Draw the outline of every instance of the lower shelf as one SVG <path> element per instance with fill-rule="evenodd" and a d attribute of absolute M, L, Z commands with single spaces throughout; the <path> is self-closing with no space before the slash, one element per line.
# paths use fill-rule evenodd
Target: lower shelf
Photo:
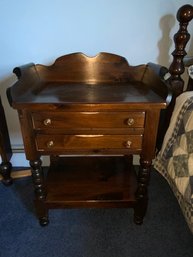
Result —
<path fill-rule="evenodd" d="M 137 187 L 137 180 L 135 171 L 129 157 L 61 157 L 56 161 L 52 162 L 46 179 L 47 195 L 45 203 L 48 208 L 75 208 L 84 207 L 93 208 L 100 207 L 102 208 L 107 207 L 111 208 L 116 207 L 133 207 L 136 201 L 135 194 Z"/>

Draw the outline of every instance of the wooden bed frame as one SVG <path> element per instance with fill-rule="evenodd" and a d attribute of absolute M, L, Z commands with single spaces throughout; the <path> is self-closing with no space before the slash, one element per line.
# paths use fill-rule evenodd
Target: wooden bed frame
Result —
<path fill-rule="evenodd" d="M 169 73 L 169 77 L 166 81 L 172 93 L 172 98 L 170 104 L 167 109 L 162 111 L 160 119 L 160 123 L 158 132 L 157 145 L 157 149 L 160 150 L 163 140 L 164 136 L 169 125 L 171 116 L 175 105 L 176 97 L 185 91 L 193 90 L 193 81 L 190 77 L 186 89 L 184 85 L 184 80 L 182 79 L 182 75 L 185 71 L 185 67 L 187 67 L 193 64 L 193 57 L 185 57 L 187 54 L 185 50 L 187 44 L 190 39 L 190 35 L 187 29 L 190 21 L 193 19 L 193 5 L 183 5 L 178 11 L 176 17 L 179 23 L 179 28 L 178 32 L 174 35 L 174 39 L 175 47 L 174 51 L 172 52 L 173 60 L 169 68 L 164 67 L 160 66 L 159 67 L 153 64 L 148 64 L 155 70 L 156 68 L 160 75 L 164 80 L 166 73 Z"/>

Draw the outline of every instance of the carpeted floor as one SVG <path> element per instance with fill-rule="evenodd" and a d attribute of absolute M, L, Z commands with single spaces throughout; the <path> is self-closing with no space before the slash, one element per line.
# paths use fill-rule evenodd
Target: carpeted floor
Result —
<path fill-rule="evenodd" d="M 149 208 L 143 225 L 139 226 L 133 224 L 133 213 L 132 209 L 80 209 L 52 210 L 49 215 L 50 219 L 50 224 L 46 227 L 41 227 L 34 214 L 33 203 L 33 190 L 30 178 L 21 179 L 15 180 L 14 184 L 10 187 L 4 187 L 1 183 L 0 188 L 0 257 L 101 257 L 193 257 L 193 237 L 183 217 L 177 202 L 172 193 L 166 181 L 156 172 L 152 172 L 151 181 L 149 189 Z"/>

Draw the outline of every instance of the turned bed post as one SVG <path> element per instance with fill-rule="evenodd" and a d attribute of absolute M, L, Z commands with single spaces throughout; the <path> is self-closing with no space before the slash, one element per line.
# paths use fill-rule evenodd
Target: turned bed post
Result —
<path fill-rule="evenodd" d="M 184 86 L 184 82 L 181 76 L 184 72 L 185 68 L 183 59 L 186 54 L 185 48 L 190 38 L 190 34 L 188 32 L 187 28 L 189 23 L 193 18 L 193 6 L 191 5 L 184 5 L 178 10 L 177 15 L 176 17 L 179 22 L 179 28 L 178 32 L 174 35 L 175 50 L 172 52 L 173 60 L 169 68 L 169 72 L 171 76 L 169 80 L 170 84 L 170 86 L 174 95 L 174 99 L 180 94 L 183 92 Z"/>
<path fill-rule="evenodd" d="M 158 136 L 156 146 L 157 146 L 157 150 L 160 150 L 162 145 L 163 140 L 166 132 L 169 126 L 170 121 L 175 104 L 176 97 L 180 95 L 184 90 L 184 81 L 181 77 L 185 70 L 184 57 L 187 54 L 185 50 L 187 44 L 190 38 L 190 34 L 188 32 L 187 28 L 189 23 L 193 18 L 193 6 L 191 5 L 183 5 L 178 11 L 176 17 L 179 23 L 179 28 L 178 32 L 174 35 L 175 50 L 172 52 L 173 60 L 169 68 L 170 77 L 167 81 L 169 87 L 170 87 L 172 94 L 172 99 L 166 111 L 164 109 L 161 113 L 160 122 L 158 132 Z"/>

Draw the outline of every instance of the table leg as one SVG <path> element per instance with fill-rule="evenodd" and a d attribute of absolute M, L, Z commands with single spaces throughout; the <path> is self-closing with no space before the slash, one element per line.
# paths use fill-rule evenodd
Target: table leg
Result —
<path fill-rule="evenodd" d="M 7 186 L 11 185 L 13 182 L 11 177 L 10 176 L 12 168 L 12 165 L 9 161 L 5 162 L 3 161 L 0 165 L 0 174 L 2 175 L 3 179 L 2 178 L 2 183 Z"/>
<path fill-rule="evenodd" d="M 148 202 L 148 188 L 150 173 L 151 161 L 149 161 L 143 160 L 141 157 L 140 162 L 140 168 L 138 176 L 138 188 L 136 194 L 137 203 L 136 204 L 134 208 L 134 222 L 137 224 L 141 224 L 143 223 L 143 219 L 146 213 Z"/>
<path fill-rule="evenodd" d="M 10 161 L 12 156 L 12 152 L 9 134 L 6 120 L 5 115 L 4 109 L 0 97 L 0 120 L 1 118 L 0 127 L 0 154 L 1 158 L 0 171 L 1 176 L 2 174 L 3 180 L 2 178 L 2 183 L 7 186 L 12 184 L 12 179 L 10 175 L 11 175 L 12 165 Z"/>
<path fill-rule="evenodd" d="M 49 223 L 48 216 L 48 210 L 45 205 L 46 192 L 45 188 L 44 181 L 42 166 L 42 162 L 39 158 L 39 160 L 31 161 L 29 162 L 31 167 L 32 178 L 34 187 L 35 197 L 35 204 L 37 215 L 39 219 L 40 225 L 44 226 L 48 224 Z"/>

